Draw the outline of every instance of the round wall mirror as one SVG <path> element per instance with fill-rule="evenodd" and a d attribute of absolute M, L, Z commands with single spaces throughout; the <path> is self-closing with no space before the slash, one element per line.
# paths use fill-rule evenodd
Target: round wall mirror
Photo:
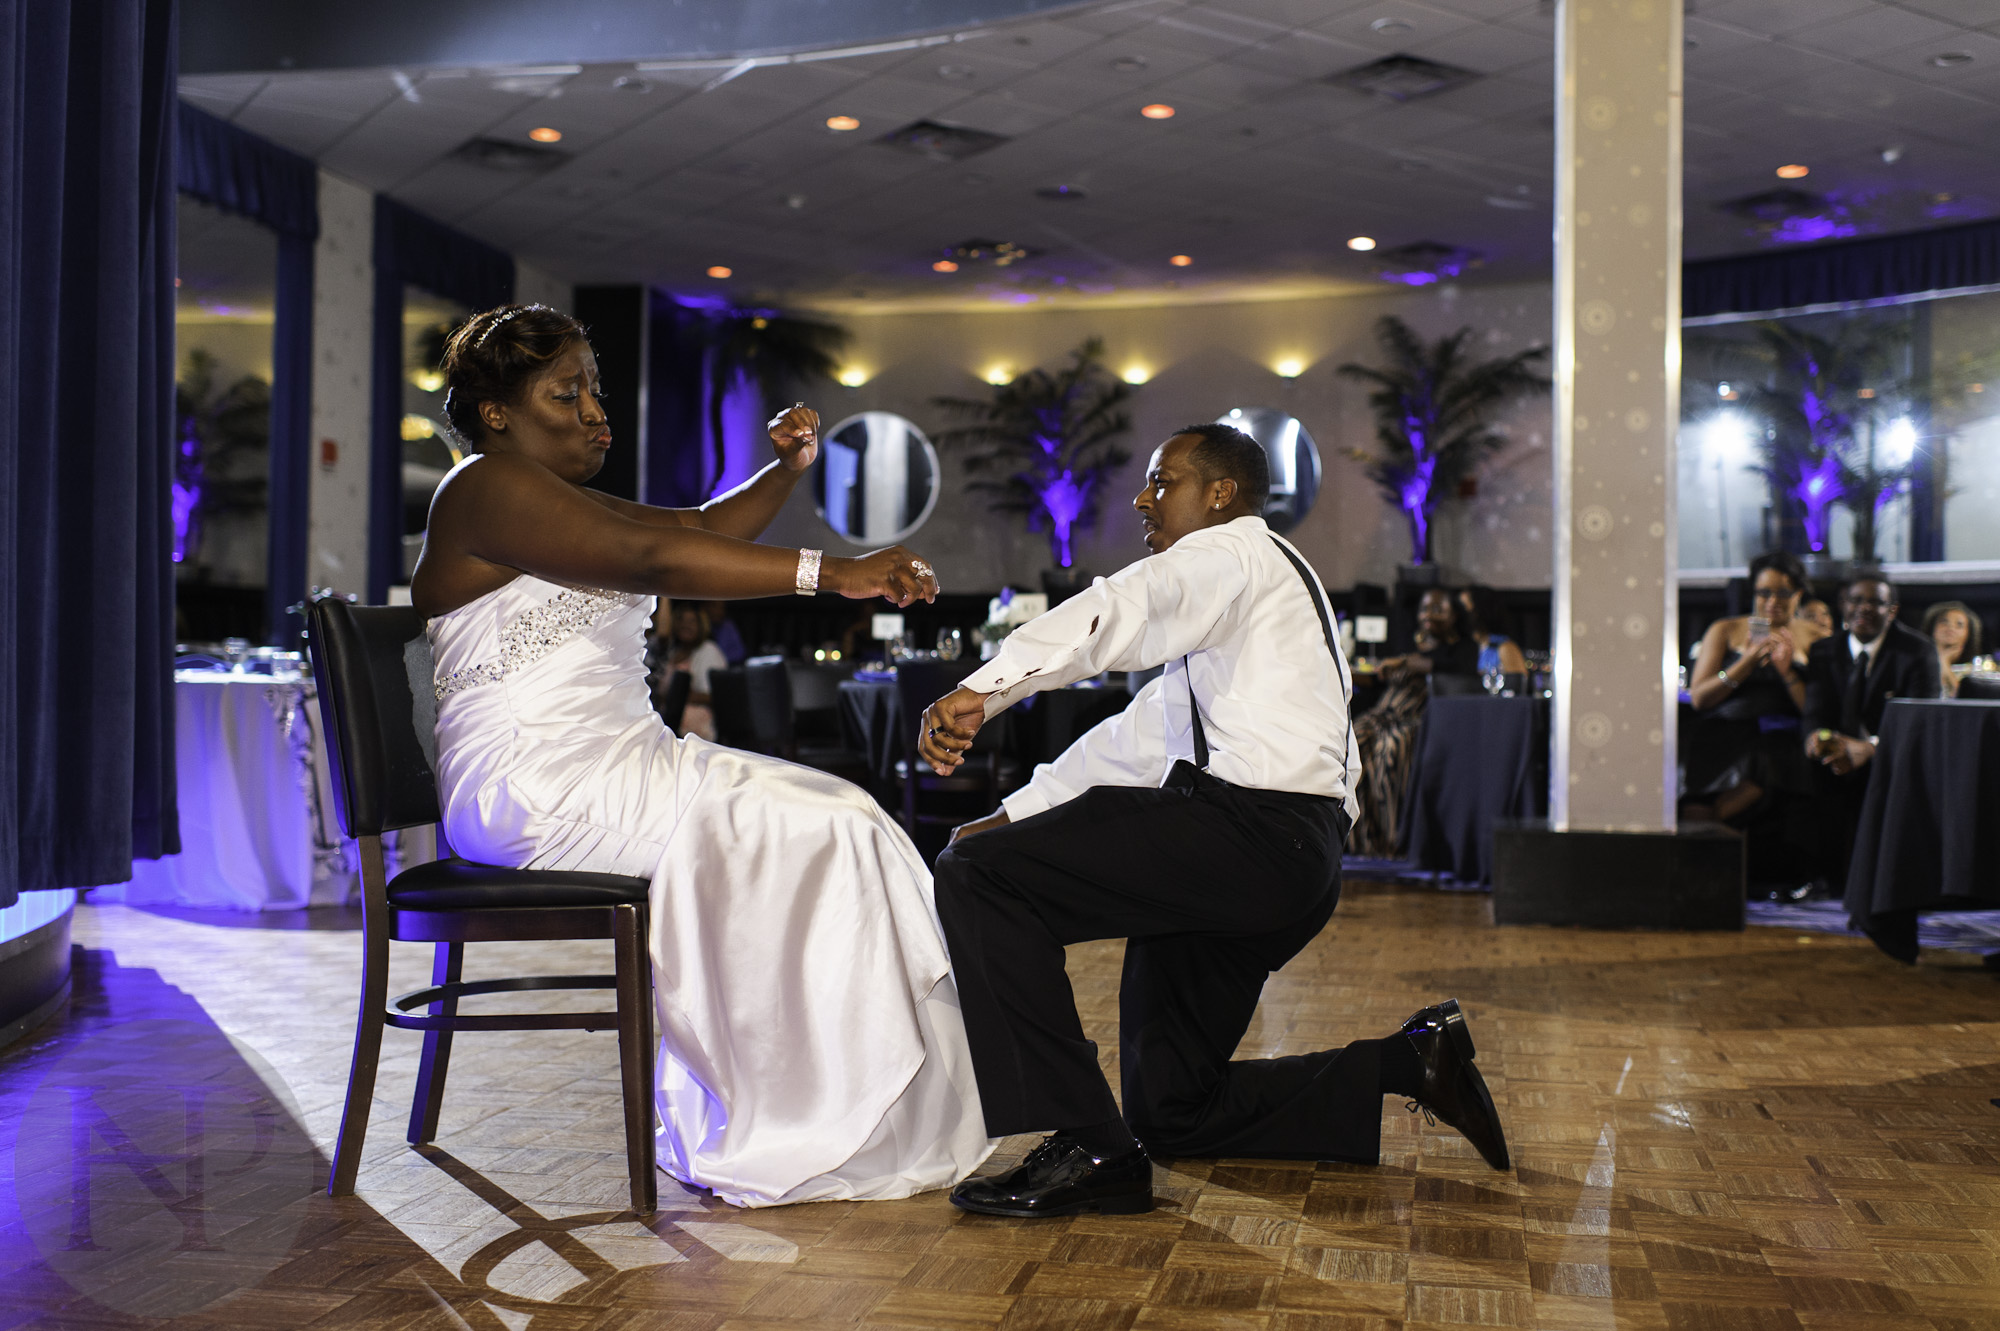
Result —
<path fill-rule="evenodd" d="M 1309 512 L 1315 500 L 1321 479 L 1321 460 L 1315 441 L 1299 419 L 1276 408 L 1233 408 L 1217 421 L 1249 434 L 1263 447 L 1269 462 L 1271 492 L 1263 515 L 1272 529 L 1282 533 L 1297 524 Z"/>
<path fill-rule="evenodd" d="M 940 489 L 940 470 L 936 450 L 920 429 L 907 419 L 891 412 L 867 411 L 841 421 L 825 434 L 815 476 L 816 503 L 821 517 L 846 540 L 857 545 L 878 546 L 902 541 L 921 526 L 935 507 Z"/>

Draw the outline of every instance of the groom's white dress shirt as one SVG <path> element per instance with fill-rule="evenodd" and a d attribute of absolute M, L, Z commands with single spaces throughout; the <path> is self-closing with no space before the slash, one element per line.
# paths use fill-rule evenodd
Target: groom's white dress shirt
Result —
<path fill-rule="evenodd" d="M 1159 786 L 1176 760 L 1195 756 L 1189 705 L 1189 684 L 1201 710 L 1212 775 L 1239 786 L 1322 795 L 1341 800 L 1352 820 L 1360 763 L 1350 737 L 1350 671 L 1330 650 L 1307 586 L 1260 517 L 1244 517 L 1185 536 L 1166 551 L 1140 560 L 1021 627 L 1006 638 L 997 656 L 963 682 L 967 689 L 990 694 L 985 709 L 989 718 L 1032 692 L 1055 688 L 1105 672 L 1167 666 L 1122 713 L 1098 725 L 1003 802 L 1011 821 L 1021 821 L 1098 785 Z"/>

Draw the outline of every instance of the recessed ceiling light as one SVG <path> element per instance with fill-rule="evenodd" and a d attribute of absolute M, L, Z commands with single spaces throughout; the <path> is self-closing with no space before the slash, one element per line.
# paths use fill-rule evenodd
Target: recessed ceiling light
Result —
<path fill-rule="evenodd" d="M 1191 256 L 1184 254 L 1177 254 L 1170 257 L 1169 262 L 1172 266 L 1181 267 L 1186 267 L 1191 265 L 1193 261 Z"/>
<path fill-rule="evenodd" d="M 537 127 L 528 130 L 528 137 L 535 142 L 544 143 L 557 143 L 563 138 L 562 132 L 551 127 Z"/>
<path fill-rule="evenodd" d="M 1777 168 L 1775 174 L 1781 179 L 1798 179 L 1806 177 L 1809 173 L 1809 167 L 1802 164 L 1787 164 Z"/>
<path fill-rule="evenodd" d="M 1975 57 L 1969 52 L 1946 52 L 1932 56 L 1928 62 L 1933 66 L 1943 68 L 1953 67 L 1971 63 Z"/>
<path fill-rule="evenodd" d="M 652 90 L 653 84 L 645 78 L 634 75 L 626 75 L 613 80 L 612 86 L 614 90 L 634 94 L 645 94 Z"/>
<path fill-rule="evenodd" d="M 1350 238 L 1347 242 L 1347 247 L 1356 251 L 1370 251 L 1376 248 L 1377 243 L 1374 238 L 1364 235 Z"/>
<path fill-rule="evenodd" d="M 1145 57 L 1138 55 L 1127 55 L 1110 61 L 1110 67 L 1115 71 L 1128 73 L 1141 71 L 1147 68 L 1149 63 Z"/>
<path fill-rule="evenodd" d="M 1372 30 L 1379 33 L 1390 34 L 1408 32 L 1413 30 L 1414 26 L 1411 22 L 1400 18 L 1392 17 L 1383 17 L 1372 21 L 1370 25 Z"/>
<path fill-rule="evenodd" d="M 1038 198 L 1054 201 L 1070 201 L 1081 200 L 1087 197 L 1086 191 L 1071 185 L 1064 184 L 1040 188 L 1035 191 Z"/>
<path fill-rule="evenodd" d="M 1171 118 L 1176 114 L 1174 106 L 1160 103 L 1154 103 L 1141 107 L 1140 114 L 1148 119 L 1163 120 Z"/>
<path fill-rule="evenodd" d="M 708 277 L 716 279 L 727 279 L 733 275 L 733 271 L 730 267 L 721 265 L 710 266 L 706 271 Z"/>
<path fill-rule="evenodd" d="M 857 118 L 846 115 L 836 115 L 828 118 L 825 122 L 825 126 L 830 130 L 838 132 L 846 132 L 858 129 L 861 123 Z"/>
<path fill-rule="evenodd" d="M 1902 158 L 1905 152 L 1904 146 L 1899 144 L 1892 144 L 1881 149 L 1879 155 L 1881 160 L 1886 164 L 1894 164 Z"/>
<path fill-rule="evenodd" d="M 970 66 L 958 64 L 947 64 L 939 67 L 939 76 L 950 81 L 966 81 L 977 77 L 977 70 Z"/>
<path fill-rule="evenodd" d="M 931 265 L 933 271 L 941 273 L 952 273 L 958 271 L 960 265 L 949 259 L 940 259 Z"/>

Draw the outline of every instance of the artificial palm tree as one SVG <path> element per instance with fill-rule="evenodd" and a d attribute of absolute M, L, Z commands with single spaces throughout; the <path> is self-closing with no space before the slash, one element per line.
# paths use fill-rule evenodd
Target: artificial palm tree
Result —
<path fill-rule="evenodd" d="M 934 404 L 968 423 L 939 433 L 938 444 L 971 448 L 966 457 L 968 471 L 986 474 L 968 483 L 968 490 L 991 495 L 990 510 L 1026 515 L 1031 531 L 1046 530 L 1057 567 L 1070 570 L 1074 563 L 1073 534 L 1094 526 L 1099 514 L 1098 489 L 1103 479 L 1130 460 L 1131 454 L 1115 442 L 1132 427 L 1125 405 L 1133 390 L 1103 367 L 1103 339 L 1092 337 L 1072 352 L 1066 365 L 1056 370 L 1033 369 L 995 388 L 989 399 L 939 397 Z"/>
<path fill-rule="evenodd" d="M 724 427 L 726 397 L 740 380 L 753 381 L 763 403 L 781 402 L 793 389 L 834 375 L 850 335 L 847 329 L 835 324 L 762 310 L 732 308 L 707 316 L 703 325 L 706 354 L 708 441 L 712 451 L 713 475 L 720 481 L 726 467 Z"/>
<path fill-rule="evenodd" d="M 1385 497 L 1403 513 L 1409 525 L 1413 564 L 1429 560 L 1431 519 L 1437 501 L 1475 473 L 1485 456 L 1502 448 L 1508 438 L 1491 427 L 1491 418 L 1516 398 L 1547 391 L 1551 382 L 1536 366 L 1547 357 L 1547 348 L 1538 346 L 1498 359 L 1474 362 L 1467 353 L 1473 330 L 1468 327 L 1428 343 L 1398 317 L 1385 315 L 1376 325 L 1377 338 L 1389 361 L 1381 367 L 1347 363 L 1338 373 L 1374 386 L 1369 401 L 1377 422 L 1377 451 L 1354 450 Z"/>
<path fill-rule="evenodd" d="M 1828 554 L 1832 509 L 1846 506 L 1854 516 L 1853 553 L 1861 561 L 1875 560 L 1879 511 L 1909 484 L 1914 464 L 1909 450 L 1887 450 L 1878 446 L 1884 423 L 1907 413 L 1913 387 L 1905 370 L 1909 347 L 1908 321 L 1900 318 L 1843 317 L 1828 335 L 1796 321 L 1766 320 L 1752 326 L 1750 340 L 1711 336 L 1691 344 L 1698 357 L 1714 364 L 1718 382 L 1727 382 L 1743 410 L 1758 422 L 1761 460 L 1754 467 L 1770 484 L 1779 503 L 1801 523 L 1808 554 Z"/>

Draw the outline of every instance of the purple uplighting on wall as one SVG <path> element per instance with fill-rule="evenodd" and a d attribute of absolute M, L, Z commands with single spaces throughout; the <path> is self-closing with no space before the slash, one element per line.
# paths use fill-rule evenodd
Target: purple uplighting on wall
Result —
<path fill-rule="evenodd" d="M 1411 474 L 1401 487 L 1398 501 L 1410 525 L 1412 545 L 1412 563 L 1421 564 L 1428 560 L 1428 513 L 1433 479 L 1437 463 L 1436 456 L 1428 451 L 1426 434 L 1422 420 L 1412 416 L 1405 416 L 1406 433 L 1414 455 L 1414 464 Z"/>
<path fill-rule="evenodd" d="M 172 560 L 176 563 L 185 562 L 199 536 L 197 516 L 202 492 L 201 444 L 192 416 L 182 420 L 181 438 L 177 446 L 171 493 L 171 515 L 173 526 Z"/>
<path fill-rule="evenodd" d="M 1089 487 L 1078 482 L 1073 472 L 1066 470 L 1041 486 L 1037 492 L 1051 523 L 1051 543 L 1060 568 L 1070 568 L 1073 564 L 1072 531 L 1086 509 Z"/>
<path fill-rule="evenodd" d="M 1859 233 L 1859 227 L 1845 218 L 1844 212 L 1828 215 L 1795 216 L 1787 218 L 1771 232 L 1771 239 L 1778 243 L 1804 243 L 1834 238 L 1854 236 Z"/>

